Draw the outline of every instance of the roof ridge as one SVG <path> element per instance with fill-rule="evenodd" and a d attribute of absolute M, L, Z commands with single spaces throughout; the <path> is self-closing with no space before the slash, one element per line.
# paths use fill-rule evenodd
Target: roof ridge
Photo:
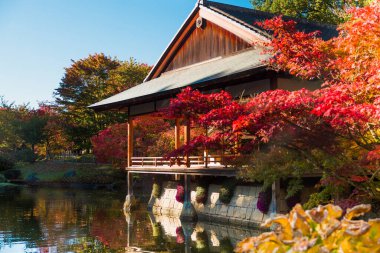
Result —
<path fill-rule="evenodd" d="M 250 13 L 255 12 L 259 14 L 262 14 L 273 17 L 281 15 L 282 14 L 277 14 L 269 12 L 259 10 L 251 8 L 229 4 L 217 2 L 215 1 L 206 1 L 206 2 L 205 6 L 209 7 L 213 7 L 217 9 L 223 13 L 225 13 L 225 12 L 217 8 L 218 7 L 212 4 L 220 5 L 233 9 L 241 11 L 252 12 Z M 315 25 L 328 27 L 332 28 L 336 28 L 338 26 L 333 24 L 311 21 L 305 18 L 301 18 L 293 17 L 286 15 L 282 15 L 284 18 L 293 20 L 297 22 L 298 23 L 300 22 Z M 241 22 L 245 23 L 244 21 L 239 19 Z M 251 26 L 254 24 L 249 24 L 247 25 Z M 233 18 L 237 19 L 239 18 L 235 17 Z M 227 15 L 230 16 L 232 15 Z"/>

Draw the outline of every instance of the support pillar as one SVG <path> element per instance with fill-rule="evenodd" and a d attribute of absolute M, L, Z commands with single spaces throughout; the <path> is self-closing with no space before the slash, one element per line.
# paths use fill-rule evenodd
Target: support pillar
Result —
<path fill-rule="evenodd" d="M 190 180 L 190 176 L 186 174 L 184 174 L 184 201 L 182 211 L 180 216 L 180 220 L 183 221 L 195 221 L 197 220 L 197 216 L 196 211 L 191 202 L 191 195 Z"/>
<path fill-rule="evenodd" d="M 178 149 L 180 146 L 181 145 L 180 140 L 180 124 L 179 119 L 175 119 L 175 149 Z"/>
<path fill-rule="evenodd" d="M 132 166 L 133 148 L 133 139 L 134 129 L 133 120 L 134 119 L 130 118 L 128 120 L 128 125 L 127 148 L 127 166 L 130 167 Z"/>
<path fill-rule="evenodd" d="M 178 118 L 176 119 L 175 120 L 175 149 L 177 149 L 181 146 L 180 139 L 180 122 Z M 175 174 L 175 181 L 179 181 L 180 180 L 180 176 L 179 174 Z"/>
<path fill-rule="evenodd" d="M 133 194 L 133 177 L 131 172 L 129 170 L 127 173 L 127 180 L 128 194 L 126 197 L 123 208 L 125 213 L 129 213 L 136 205 L 136 200 Z"/>
<path fill-rule="evenodd" d="M 184 140 L 186 145 L 188 145 L 190 141 L 190 120 L 186 120 L 185 123 L 186 121 L 184 129 Z M 190 163 L 189 154 L 187 154 L 185 158 L 186 162 L 186 167 L 190 167 Z"/>

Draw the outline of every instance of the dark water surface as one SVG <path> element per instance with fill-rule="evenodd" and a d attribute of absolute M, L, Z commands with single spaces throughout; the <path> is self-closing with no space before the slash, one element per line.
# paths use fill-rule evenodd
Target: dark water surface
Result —
<path fill-rule="evenodd" d="M 113 192 L 63 189 L 33 188 L 25 187 L 15 191 L 0 192 L 0 253 L 37 252 L 41 253 L 64 252 L 225 252 L 232 252 L 236 242 L 246 237 L 258 233 L 251 229 L 232 227 L 227 225 L 198 222 L 197 224 L 183 224 L 177 219 L 166 217 L 156 217 L 152 215 L 143 208 L 128 215 L 124 215 L 122 208 L 125 195 Z"/>

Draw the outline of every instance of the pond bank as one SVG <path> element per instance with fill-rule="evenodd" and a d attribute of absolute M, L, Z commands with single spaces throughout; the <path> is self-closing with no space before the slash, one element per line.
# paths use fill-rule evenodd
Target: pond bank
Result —
<path fill-rule="evenodd" d="M 29 164 L 31 163 L 18 163 L 14 169 L 2 172 L 2 173 L 10 183 L 31 185 L 32 186 L 49 186 L 47 187 L 94 189 L 121 189 L 126 187 L 126 180 L 125 172 L 119 169 L 116 169 L 109 165 L 90 163 L 81 163 L 54 161 L 42 161 Z"/>

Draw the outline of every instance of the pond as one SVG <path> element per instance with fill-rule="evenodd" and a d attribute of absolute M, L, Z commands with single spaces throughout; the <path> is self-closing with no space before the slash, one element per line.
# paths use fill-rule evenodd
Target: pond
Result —
<path fill-rule="evenodd" d="M 234 245 L 240 240 L 249 236 L 257 235 L 258 231 L 247 228 L 235 227 L 221 224 L 200 222 L 196 224 L 183 224 L 177 219 L 163 216 L 155 217 L 143 207 L 129 215 L 123 214 L 122 209 L 125 194 L 105 191 L 62 189 L 34 188 L 24 187 L 17 190 L 0 192 L 0 253 L 35 252 L 43 253 L 62 252 L 233 252 Z"/>

